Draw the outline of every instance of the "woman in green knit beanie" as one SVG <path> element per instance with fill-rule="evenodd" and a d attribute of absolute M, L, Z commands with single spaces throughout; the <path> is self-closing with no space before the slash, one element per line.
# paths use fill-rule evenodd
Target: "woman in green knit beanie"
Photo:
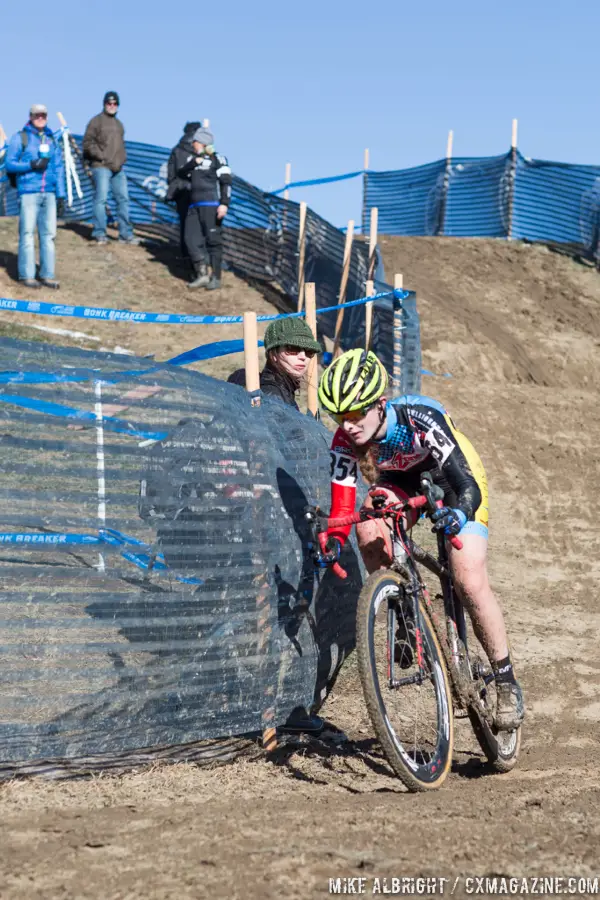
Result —
<path fill-rule="evenodd" d="M 260 375 L 260 386 L 263 393 L 278 397 L 286 403 L 298 408 L 295 396 L 307 371 L 309 363 L 315 354 L 322 351 L 320 343 L 314 338 L 311 330 L 303 318 L 297 317 L 291 318 L 287 317 L 271 321 L 265 332 L 264 343 L 267 359 L 265 367 Z M 245 386 L 245 373 L 242 368 L 228 377 L 229 382 Z"/>

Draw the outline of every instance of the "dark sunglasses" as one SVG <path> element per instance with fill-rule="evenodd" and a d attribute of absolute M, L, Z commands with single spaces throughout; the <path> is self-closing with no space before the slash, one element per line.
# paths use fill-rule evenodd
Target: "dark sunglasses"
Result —
<path fill-rule="evenodd" d="M 32 115 L 32 119 L 39 119 L 37 118 L 47 119 L 47 113 L 37 113 Z"/>
<path fill-rule="evenodd" d="M 284 351 L 290 355 L 298 355 L 304 352 L 307 358 L 312 359 L 316 355 L 316 351 L 314 350 L 296 347 L 288 345 L 283 345 L 280 349 Z"/>
<path fill-rule="evenodd" d="M 118 103 L 115 101 L 107 101 L 105 105 L 112 106 L 118 106 Z"/>

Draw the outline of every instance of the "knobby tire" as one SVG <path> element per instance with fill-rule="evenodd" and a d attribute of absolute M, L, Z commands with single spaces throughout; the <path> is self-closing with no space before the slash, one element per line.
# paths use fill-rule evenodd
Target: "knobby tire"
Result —
<path fill-rule="evenodd" d="M 440 691 L 441 703 L 445 704 L 446 728 L 441 753 L 435 772 L 415 772 L 397 745 L 398 739 L 386 714 L 385 701 L 380 689 L 380 683 L 376 665 L 374 638 L 374 625 L 377 602 L 386 602 L 382 597 L 385 588 L 397 587 L 399 595 L 406 583 L 398 574 L 390 570 L 384 570 L 372 574 L 365 583 L 359 597 L 357 611 L 357 652 L 359 672 L 368 711 L 378 739 L 389 764 L 410 792 L 422 792 L 439 788 L 443 783 L 451 767 L 454 737 L 452 692 L 449 683 L 445 659 L 432 623 L 421 601 L 419 601 L 424 647 L 434 666 L 436 689 L 436 703 Z M 440 741 L 438 722 L 438 743 Z"/>

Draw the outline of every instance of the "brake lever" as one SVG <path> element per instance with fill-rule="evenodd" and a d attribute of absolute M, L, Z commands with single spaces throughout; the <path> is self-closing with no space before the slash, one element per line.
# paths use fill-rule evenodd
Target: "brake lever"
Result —
<path fill-rule="evenodd" d="M 427 498 L 430 515 L 443 506 L 444 492 L 442 488 L 438 485 L 434 484 L 432 476 L 430 472 L 423 472 L 421 475 L 421 486 L 424 494 Z M 463 545 L 462 541 L 455 534 L 449 538 L 451 544 L 458 550 L 462 549 Z"/>

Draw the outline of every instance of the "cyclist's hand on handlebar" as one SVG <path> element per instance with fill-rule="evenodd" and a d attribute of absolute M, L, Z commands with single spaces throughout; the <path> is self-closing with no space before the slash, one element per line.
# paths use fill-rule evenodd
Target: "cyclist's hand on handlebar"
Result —
<path fill-rule="evenodd" d="M 434 525 L 432 530 L 437 533 L 442 532 L 447 535 L 457 535 L 468 520 L 463 510 L 447 507 L 441 507 L 430 517 Z"/>
<path fill-rule="evenodd" d="M 338 562 L 341 554 L 342 545 L 339 539 L 335 537 L 329 537 L 326 542 L 318 563 L 322 567 L 328 567 Z"/>

